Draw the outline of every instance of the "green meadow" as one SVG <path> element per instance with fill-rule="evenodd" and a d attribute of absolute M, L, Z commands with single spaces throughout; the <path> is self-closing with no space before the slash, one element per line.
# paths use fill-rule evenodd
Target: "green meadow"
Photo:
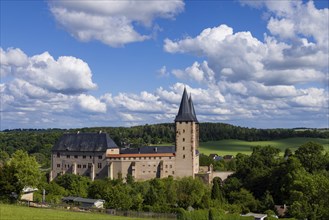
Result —
<path fill-rule="evenodd" d="M 60 210 L 41 208 L 36 208 L 21 206 L 14 205 L 0 204 L 0 219 L 3 220 L 96 220 L 94 219 L 101 220 L 125 220 L 142 219 L 140 218 L 133 218 L 117 216 L 110 215 L 97 213 L 86 213 Z"/>
<path fill-rule="evenodd" d="M 299 137 L 295 138 L 290 138 L 282 139 L 267 141 L 251 141 L 253 142 L 238 140 L 224 140 L 218 141 L 200 142 L 199 151 L 204 154 L 209 155 L 209 154 L 228 155 L 236 155 L 237 153 L 252 154 L 251 147 L 256 146 L 267 146 L 269 145 L 280 149 L 282 154 L 283 154 L 286 148 L 289 148 L 294 151 L 301 145 L 310 141 L 318 143 L 324 146 L 325 150 L 329 152 L 329 139 L 313 138 L 304 138 Z"/>

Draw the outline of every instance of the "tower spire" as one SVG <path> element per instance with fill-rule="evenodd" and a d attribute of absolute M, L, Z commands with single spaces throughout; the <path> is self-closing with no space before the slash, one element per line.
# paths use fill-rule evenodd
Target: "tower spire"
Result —
<path fill-rule="evenodd" d="M 175 122 L 198 122 L 196 117 L 194 108 L 193 103 L 191 97 L 189 99 L 186 89 L 186 87 L 184 87 L 184 91 L 182 97 L 178 113 L 175 119 Z"/>

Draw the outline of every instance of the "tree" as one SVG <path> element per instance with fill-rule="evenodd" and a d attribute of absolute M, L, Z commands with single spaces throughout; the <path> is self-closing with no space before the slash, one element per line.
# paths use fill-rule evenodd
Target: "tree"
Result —
<path fill-rule="evenodd" d="M 8 202 L 12 202 L 16 201 L 19 197 L 24 187 L 19 181 L 17 177 L 16 175 L 15 177 L 16 172 L 13 167 L 12 167 L 7 164 L 5 164 L 2 168 L 0 165 L 0 200 L 3 201 Z"/>
<path fill-rule="evenodd" d="M 311 174 L 305 171 L 300 170 L 297 174 L 292 184 L 290 191 L 290 201 L 289 214 L 299 219 L 329 219 L 329 179 L 326 175 L 321 173 Z"/>
<path fill-rule="evenodd" d="M 287 158 L 293 155 L 293 153 L 291 149 L 290 148 L 286 148 L 284 154 L 284 158 Z"/>
<path fill-rule="evenodd" d="M 258 200 L 255 199 L 251 192 L 243 188 L 241 188 L 240 191 L 234 191 L 229 193 L 229 202 L 232 204 L 237 204 L 241 207 L 243 212 L 256 211 L 257 211 L 258 204 Z"/>
<path fill-rule="evenodd" d="M 191 177 L 185 177 L 179 180 L 178 179 L 177 194 L 177 202 L 179 207 L 187 208 L 190 206 L 194 207 L 198 207 L 199 206 L 204 194 L 206 193 L 206 187 L 202 181 L 198 178 L 194 179 Z"/>
<path fill-rule="evenodd" d="M 222 184 L 222 180 L 218 177 L 215 177 L 213 180 L 213 184 L 211 192 L 211 199 L 216 200 L 217 203 L 219 203 L 219 205 L 222 205 L 224 201 L 222 189 L 221 184 Z"/>
<path fill-rule="evenodd" d="M 73 174 L 65 174 L 61 176 L 60 176 L 55 179 L 56 183 L 64 188 L 68 191 L 71 196 L 74 196 L 87 197 L 88 193 L 87 192 L 88 186 L 90 185 L 91 181 L 90 179 L 86 177 Z"/>
<path fill-rule="evenodd" d="M 323 146 L 317 143 L 312 142 L 308 142 L 308 143 L 302 145 L 295 151 L 295 155 L 300 161 L 304 167 L 307 171 L 312 173 L 318 170 L 325 169 L 326 161 L 325 155 L 323 153 Z"/>
<path fill-rule="evenodd" d="M 17 150 L 12 156 L 12 157 L 8 162 L 8 166 L 13 168 L 15 170 L 15 174 L 14 174 L 17 178 L 21 185 L 25 186 L 36 187 L 39 183 L 41 179 L 41 173 L 39 169 L 39 165 L 35 159 L 34 157 L 29 156 L 26 152 L 21 150 Z"/>
<path fill-rule="evenodd" d="M 0 168 L 0 195 L 1 199 L 9 201 L 14 201 L 20 198 L 23 188 L 28 186 L 31 187 L 36 187 L 39 183 L 41 179 L 41 174 L 39 170 L 39 165 L 36 161 L 34 157 L 30 157 L 27 153 L 21 150 L 18 150 L 13 154 L 11 159 L 6 162 L 3 167 Z"/>

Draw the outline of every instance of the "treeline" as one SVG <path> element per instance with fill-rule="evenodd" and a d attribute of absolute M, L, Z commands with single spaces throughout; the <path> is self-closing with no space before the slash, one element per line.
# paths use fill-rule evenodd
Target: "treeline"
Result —
<path fill-rule="evenodd" d="M 235 157 L 236 172 L 224 181 L 217 177 L 213 179 L 212 184 L 205 184 L 201 179 L 189 177 L 175 179 L 171 177 L 160 179 L 153 179 L 145 181 L 135 181 L 131 175 L 116 180 L 104 179 L 92 181 L 87 177 L 70 174 L 63 175 L 48 183 L 45 176 L 41 176 L 34 158 L 21 151 L 16 151 L 10 159 L 4 161 L 4 165 L 0 167 L 0 200 L 14 202 L 20 197 L 12 197 L 14 191 L 18 196 L 25 185 L 36 186 L 39 190 L 35 197 L 36 201 L 42 201 L 42 189 L 46 189 L 46 203 L 60 203 L 63 196 L 78 196 L 105 200 L 105 207 L 118 210 L 127 210 L 177 213 L 180 219 L 222 219 L 218 216 L 232 214 L 232 219 L 242 213 L 254 212 L 272 215 L 276 214 L 275 205 L 287 205 L 288 209 L 284 216 L 300 219 L 329 219 L 329 169 L 329 153 L 324 151 L 323 146 L 310 142 L 301 146 L 294 152 L 287 149 L 284 155 L 280 156 L 280 150 L 272 147 L 254 147 L 251 155 L 239 154 Z"/>
<path fill-rule="evenodd" d="M 128 127 L 101 127 L 74 129 L 25 129 L 5 130 L 0 133 L 0 158 L 7 156 L 1 152 L 5 152 L 10 155 L 17 150 L 23 150 L 36 157 L 37 161 L 45 168 L 49 167 L 51 148 L 64 132 L 97 132 L 101 131 L 109 134 L 119 147 L 137 147 L 150 145 L 169 144 L 174 144 L 175 140 L 175 123 L 167 123 L 165 124 L 159 124 Z M 221 123 L 200 123 L 200 142 L 213 141 L 227 139 L 236 139 L 249 141 L 270 140 L 285 138 L 298 137 L 329 138 L 329 129 L 308 129 L 304 128 L 294 129 L 259 129 L 242 127 Z"/>

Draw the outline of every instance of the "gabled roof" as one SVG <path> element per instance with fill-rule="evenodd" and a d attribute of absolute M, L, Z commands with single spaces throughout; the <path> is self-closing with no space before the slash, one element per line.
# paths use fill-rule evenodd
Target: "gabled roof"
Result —
<path fill-rule="evenodd" d="M 191 97 L 188 97 L 187 92 L 185 87 L 184 90 L 180 105 L 178 113 L 175 119 L 175 122 L 198 122 L 195 112 L 193 102 Z"/>
<path fill-rule="evenodd" d="M 105 200 L 99 199 L 95 199 L 83 198 L 79 197 L 67 196 L 69 197 L 64 197 L 63 196 L 62 201 L 67 202 L 79 202 L 84 203 L 93 204 L 97 202 L 103 202 L 104 204 Z"/>
<path fill-rule="evenodd" d="M 115 142 L 111 139 L 107 133 L 69 133 L 62 135 L 62 136 L 57 142 L 54 146 L 52 150 L 55 151 L 59 151 L 92 152 L 100 152 L 105 151 L 110 148 L 116 148 L 118 147 Z"/>

